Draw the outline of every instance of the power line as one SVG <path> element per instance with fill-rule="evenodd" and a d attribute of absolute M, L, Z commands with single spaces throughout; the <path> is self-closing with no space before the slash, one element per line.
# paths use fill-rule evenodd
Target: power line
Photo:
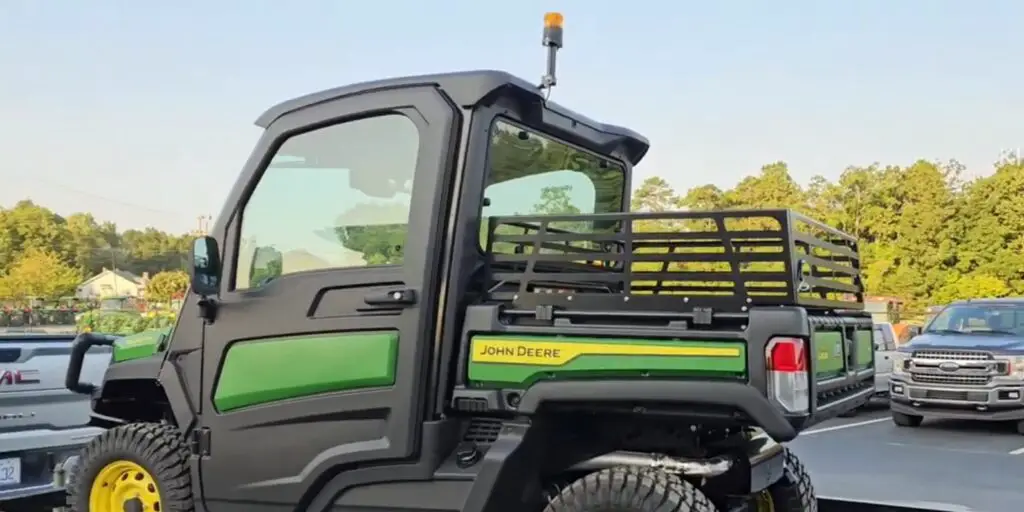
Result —
<path fill-rule="evenodd" d="M 122 206 L 149 211 L 155 213 L 173 216 L 179 219 L 183 214 L 169 211 L 123 200 L 119 198 L 102 195 L 72 187 L 53 179 L 33 173 L 30 177 L 49 186 L 60 188 L 73 193 L 105 201 L 105 202 L 118 204 Z"/>

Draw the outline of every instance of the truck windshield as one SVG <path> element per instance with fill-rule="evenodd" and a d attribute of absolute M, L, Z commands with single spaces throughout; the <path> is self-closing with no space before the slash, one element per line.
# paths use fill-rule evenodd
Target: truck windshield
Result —
<path fill-rule="evenodd" d="M 491 216 L 553 214 L 585 214 L 619 212 L 624 207 L 625 179 L 623 167 L 615 161 L 590 153 L 527 129 L 499 120 L 492 125 L 485 194 L 488 204 L 482 208 L 481 244 L 486 243 L 486 219 Z M 592 222 L 552 223 L 555 228 L 577 231 L 596 229 Z"/>
<path fill-rule="evenodd" d="M 924 332 L 931 333 L 998 334 L 1024 336 L 1024 304 L 991 304 L 975 304 L 953 305 L 946 308 L 936 315 Z"/>

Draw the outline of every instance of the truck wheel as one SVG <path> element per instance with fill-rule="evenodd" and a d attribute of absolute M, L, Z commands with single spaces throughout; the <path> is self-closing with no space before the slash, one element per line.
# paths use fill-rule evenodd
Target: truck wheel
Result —
<path fill-rule="evenodd" d="M 849 418 L 857 416 L 859 412 L 860 408 L 858 407 L 859 408 L 854 408 L 839 414 L 838 413 L 838 417 L 845 418 Z"/>
<path fill-rule="evenodd" d="M 903 427 L 916 427 L 920 426 L 923 420 L 922 416 L 911 415 L 893 411 L 891 414 L 893 422 L 898 426 Z"/>
<path fill-rule="evenodd" d="M 69 477 L 67 488 L 70 512 L 120 512 L 128 510 L 138 510 L 168 512 L 194 512 L 188 449 L 181 433 L 174 426 L 149 423 L 133 423 L 107 430 L 92 440 L 81 453 L 79 463 Z"/>
<path fill-rule="evenodd" d="M 543 512 L 718 512 L 716 508 L 702 492 L 690 483 L 672 475 L 657 470 L 625 467 L 614 467 L 586 475 L 565 488 L 549 502 Z"/>
<path fill-rule="evenodd" d="M 818 512 L 817 500 L 810 477 L 803 465 L 793 453 L 786 448 L 785 453 L 785 470 L 782 478 L 754 497 L 754 505 L 752 509 L 756 512 Z"/>
<path fill-rule="evenodd" d="M 1024 421 L 1021 421 L 1016 423 L 1016 430 L 1018 434 L 1024 435 Z"/>

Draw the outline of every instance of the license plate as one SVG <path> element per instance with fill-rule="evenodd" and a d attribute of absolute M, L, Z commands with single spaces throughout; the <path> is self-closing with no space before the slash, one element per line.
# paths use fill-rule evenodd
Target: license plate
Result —
<path fill-rule="evenodd" d="M 0 459 L 0 486 L 12 485 L 21 483 L 21 462 L 20 458 L 9 458 L 7 459 Z"/>

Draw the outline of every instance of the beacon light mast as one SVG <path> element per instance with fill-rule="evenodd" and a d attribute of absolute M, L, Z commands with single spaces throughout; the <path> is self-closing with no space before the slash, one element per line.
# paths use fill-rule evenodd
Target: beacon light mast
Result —
<path fill-rule="evenodd" d="M 557 55 L 558 50 L 563 47 L 563 30 L 564 18 L 562 14 L 557 12 L 547 12 L 544 17 L 544 28 L 542 41 L 542 45 L 547 48 L 547 67 L 546 72 L 541 79 L 541 83 L 538 87 L 544 94 L 545 100 L 550 96 L 551 90 L 557 83 L 556 73 Z"/>

